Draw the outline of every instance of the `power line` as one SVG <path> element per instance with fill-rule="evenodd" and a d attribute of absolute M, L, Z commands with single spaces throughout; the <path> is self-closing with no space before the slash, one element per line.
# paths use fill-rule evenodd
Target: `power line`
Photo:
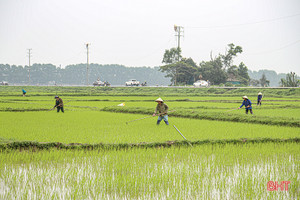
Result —
<path fill-rule="evenodd" d="M 63 63 L 67 61 L 73 60 L 74 58 L 78 58 L 78 57 L 81 53 L 81 55 L 85 52 L 82 51 L 80 51 L 67 58 L 60 60 L 56 60 L 55 64 L 56 63 Z"/>
<path fill-rule="evenodd" d="M 188 26 L 187 28 L 196 28 L 203 29 L 220 28 L 224 28 L 233 27 L 244 26 L 257 24 L 262 23 L 271 22 L 285 19 L 295 17 L 300 16 L 300 13 L 292 15 L 276 18 L 264 20 L 253 22 L 237 24 L 220 25 L 214 26 L 202 26 L 194 27 L 190 26 L 190 27 Z"/>
<path fill-rule="evenodd" d="M 164 48 L 171 43 L 172 39 L 169 39 L 168 42 L 164 43 L 166 44 L 161 45 L 161 47 L 157 48 L 154 50 L 150 52 L 143 56 L 137 58 L 134 60 L 142 60 L 148 57 L 153 55 L 154 54 L 158 53 L 158 51 L 162 49 L 163 48 Z"/>
<path fill-rule="evenodd" d="M 300 42 L 300 40 L 299 40 L 292 42 L 283 46 L 279 48 L 267 51 L 255 53 L 251 53 L 247 55 L 252 55 L 265 54 L 272 53 L 276 51 L 279 51 L 283 49 L 287 48 L 296 44 Z"/>

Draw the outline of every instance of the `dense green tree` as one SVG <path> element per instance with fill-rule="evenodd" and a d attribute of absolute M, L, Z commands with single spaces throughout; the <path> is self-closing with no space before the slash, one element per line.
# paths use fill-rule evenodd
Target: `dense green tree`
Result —
<path fill-rule="evenodd" d="M 171 79 L 171 83 L 172 85 L 176 85 L 177 81 L 178 72 L 178 68 L 181 66 L 177 63 L 172 63 L 174 64 L 169 64 L 161 66 L 160 67 L 160 71 L 165 73 L 166 74 L 165 77 L 167 77 Z"/>
<path fill-rule="evenodd" d="M 239 80 L 242 84 L 247 85 L 249 84 L 250 78 L 248 74 L 248 68 L 241 62 L 238 67 L 235 65 L 230 66 L 227 71 L 228 78 L 230 78 L 232 80 Z"/>
<path fill-rule="evenodd" d="M 197 80 L 198 80 L 200 73 L 200 69 L 198 65 L 194 62 L 192 58 L 187 58 L 189 59 L 183 58 L 182 61 L 186 64 L 188 65 L 188 70 L 186 69 L 187 74 L 184 76 L 186 76 L 185 81 L 186 84 L 191 85 Z"/>
<path fill-rule="evenodd" d="M 181 49 L 179 48 L 172 48 L 169 50 L 165 50 L 165 52 L 163 58 L 162 63 L 169 64 L 173 64 L 177 62 L 181 61 L 182 58 L 181 53 Z"/>
<path fill-rule="evenodd" d="M 165 65 L 160 67 L 160 71 L 165 72 L 167 77 L 171 78 L 171 80 L 172 84 L 177 85 L 178 69 L 179 69 L 181 65 L 178 63 L 181 59 L 182 58 L 181 53 L 181 49 L 179 48 L 172 48 L 169 50 L 165 50 L 165 51 L 162 62 L 163 63 L 167 64 Z"/>
<path fill-rule="evenodd" d="M 268 81 L 264 73 L 263 74 L 260 80 L 259 80 L 262 87 L 266 87 L 269 86 L 269 82 L 270 84 L 269 79 Z"/>
<path fill-rule="evenodd" d="M 212 84 L 218 84 L 225 83 L 227 78 L 227 74 L 223 68 L 222 69 L 223 65 L 221 58 L 222 57 L 217 57 L 216 59 L 206 62 L 204 62 L 204 61 L 200 63 L 200 73 L 201 77 L 205 80 L 209 80 L 211 83 Z"/>
<path fill-rule="evenodd" d="M 242 53 L 242 47 L 238 46 L 236 46 L 232 43 L 230 44 L 228 44 L 229 50 L 226 50 L 225 54 L 224 55 L 220 55 L 222 59 L 225 69 L 229 68 L 232 64 L 233 60 L 233 58 L 237 56 L 238 53 Z"/>
<path fill-rule="evenodd" d="M 291 72 L 286 75 L 286 79 L 281 79 L 280 85 L 283 87 L 298 87 L 300 84 L 300 78 L 299 80 L 295 72 Z"/>
<path fill-rule="evenodd" d="M 248 85 L 250 79 L 247 73 L 248 70 L 246 66 L 242 63 L 240 63 L 238 67 L 234 65 L 232 65 L 233 61 L 233 58 L 237 56 L 238 53 L 242 53 L 242 47 L 238 46 L 234 46 L 236 45 L 232 44 L 228 44 L 228 51 L 227 49 L 224 55 L 220 54 L 218 56 L 214 58 L 211 55 L 211 61 L 205 62 L 201 62 L 200 65 L 200 75 L 203 79 L 208 80 L 213 84 L 218 84 L 225 83 L 228 78 L 232 80 L 238 80 L 242 82 L 244 84 Z"/>
<path fill-rule="evenodd" d="M 171 77 L 172 84 L 177 85 L 177 83 L 184 84 L 191 84 L 199 78 L 202 79 L 209 80 L 213 84 L 218 84 L 225 83 L 228 77 L 232 79 L 238 80 L 242 82 L 243 84 L 248 85 L 250 80 L 248 73 L 248 70 L 244 63 L 240 63 L 238 67 L 232 65 L 233 61 L 233 58 L 237 56 L 237 54 L 242 53 L 242 47 L 233 45 L 235 44 L 228 44 L 228 48 L 224 55 L 220 54 L 213 59 L 211 55 L 211 61 L 202 61 L 199 66 L 191 59 L 182 58 L 180 48 L 173 48 L 169 50 L 165 50 L 163 61 L 166 65 L 160 67 L 160 71 L 165 72 L 167 77 Z"/>
<path fill-rule="evenodd" d="M 197 67 L 187 63 L 183 61 L 182 61 L 178 63 L 180 65 L 178 69 L 178 75 L 177 82 L 181 84 L 191 85 L 195 82 L 196 78 L 195 76 L 198 69 Z"/>
<path fill-rule="evenodd" d="M 177 85 L 178 80 L 176 79 L 180 79 L 179 82 L 183 81 L 184 82 L 188 82 L 181 76 L 189 76 L 184 72 L 190 72 L 190 70 L 188 70 L 189 66 L 190 65 L 184 62 L 181 62 L 182 58 L 181 53 L 181 49 L 179 48 L 172 48 L 169 50 L 165 50 L 164 56 L 162 62 L 163 63 L 167 64 L 165 65 L 160 67 L 160 71 L 161 71 L 167 74 L 166 75 L 165 77 L 167 77 L 171 78 L 171 81 L 173 85 Z"/>
<path fill-rule="evenodd" d="M 248 69 L 243 62 L 241 62 L 238 67 L 238 78 L 241 82 L 242 84 L 247 85 L 249 84 L 250 78 L 248 74 Z"/>
<path fill-rule="evenodd" d="M 230 66 L 227 70 L 227 73 L 230 78 L 235 78 L 239 76 L 238 71 L 238 67 L 235 65 Z"/>
<path fill-rule="evenodd" d="M 281 87 L 286 87 L 287 83 L 286 84 L 286 79 L 282 78 L 279 83 Z"/>
<path fill-rule="evenodd" d="M 160 71 L 166 73 L 166 77 L 170 77 L 173 85 L 182 84 L 186 84 L 190 85 L 194 83 L 196 79 L 198 70 L 198 67 L 194 61 L 190 58 L 186 59 L 187 58 L 181 58 L 181 61 L 168 64 L 160 67 Z"/>

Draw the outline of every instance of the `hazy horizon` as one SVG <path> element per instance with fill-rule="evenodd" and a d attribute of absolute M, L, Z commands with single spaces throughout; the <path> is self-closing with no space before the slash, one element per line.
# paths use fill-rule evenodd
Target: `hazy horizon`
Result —
<path fill-rule="evenodd" d="M 190 57 L 198 64 L 202 61 L 210 61 L 210 53 L 214 56 L 225 53 L 227 44 L 233 43 L 242 47 L 244 52 L 235 59 L 234 65 L 243 61 L 251 72 L 266 69 L 282 73 L 295 72 L 300 76 L 300 0 L 266 0 L 240 1 L 230 0 L 226 1 L 218 0 L 207 1 L 189 0 L 172 0 L 158 1 L 126 0 L 104 1 L 88 0 L 84 1 L 78 0 L 73 1 L 69 0 L 62 1 L 56 0 L 0 0 L 0 24 L 1 28 L 0 37 L 0 63 L 14 65 L 28 65 L 28 49 L 32 49 L 31 63 L 52 64 L 63 68 L 67 65 L 86 63 L 86 43 L 90 43 L 89 54 L 90 63 L 105 64 L 118 64 L 130 67 L 151 67 L 160 66 L 165 50 L 177 46 L 174 29 L 174 24 L 184 27 L 184 36 L 181 41 L 182 55 L 186 57 Z"/>

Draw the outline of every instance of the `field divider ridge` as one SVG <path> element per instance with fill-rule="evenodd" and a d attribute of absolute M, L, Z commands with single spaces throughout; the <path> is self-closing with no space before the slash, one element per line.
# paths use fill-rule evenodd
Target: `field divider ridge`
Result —
<path fill-rule="evenodd" d="M 223 145 L 230 144 L 241 145 L 245 144 L 266 143 L 300 143 L 300 138 L 296 137 L 296 138 L 281 139 L 277 138 L 256 138 L 254 139 L 248 138 L 232 139 L 214 140 L 185 141 L 185 140 L 180 141 L 174 140 L 176 141 L 157 142 L 149 143 L 145 142 L 137 143 L 129 143 L 109 144 L 105 144 L 101 143 L 97 144 L 89 144 L 75 143 L 65 144 L 58 142 L 45 142 L 23 141 L 17 141 L 5 143 L 0 143 L 0 152 L 3 152 L 11 150 L 21 150 L 19 151 L 28 150 L 36 151 L 39 150 L 48 150 L 52 149 L 63 150 L 123 150 L 137 148 L 158 148 L 181 147 L 190 147 L 190 145 L 196 146 L 205 145 Z"/>
<path fill-rule="evenodd" d="M 181 108 L 181 109 L 176 108 L 176 111 L 170 114 L 171 117 L 177 117 L 195 119 L 203 120 L 222 121 L 246 123 L 260 124 L 269 125 L 281 126 L 296 127 L 300 127 L 300 121 L 296 119 L 290 118 L 272 117 L 249 115 L 243 115 L 245 116 L 230 114 L 232 113 L 216 112 L 204 112 L 193 110 L 185 109 Z M 153 109 L 149 108 L 135 107 L 126 107 L 128 108 L 120 107 L 105 107 L 101 109 L 101 111 L 121 113 L 142 114 L 150 115 L 153 114 Z"/>

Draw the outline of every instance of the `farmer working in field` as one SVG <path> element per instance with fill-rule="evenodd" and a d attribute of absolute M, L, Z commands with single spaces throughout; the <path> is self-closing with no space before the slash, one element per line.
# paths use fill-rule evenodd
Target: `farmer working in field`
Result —
<path fill-rule="evenodd" d="M 243 108 L 241 107 L 245 106 L 246 114 L 248 114 L 249 109 L 250 111 L 250 113 L 253 114 L 252 108 L 252 104 L 250 100 L 249 100 L 247 96 L 244 96 L 242 97 L 244 100 L 242 104 L 238 109 Z"/>
<path fill-rule="evenodd" d="M 260 105 L 261 106 L 262 97 L 262 93 L 260 92 L 259 91 L 257 101 L 257 105 Z"/>
<path fill-rule="evenodd" d="M 23 89 L 22 88 L 23 96 L 27 95 L 26 94 L 26 91 Z"/>
<path fill-rule="evenodd" d="M 167 111 L 168 113 L 168 107 L 164 102 L 163 104 L 163 100 L 160 98 L 156 99 L 158 100 L 154 100 L 158 103 L 156 107 L 155 112 L 153 115 L 153 116 L 157 116 L 158 114 L 157 125 L 159 125 L 162 119 L 163 119 L 166 125 L 169 125 Z"/>
<path fill-rule="evenodd" d="M 59 99 L 59 96 L 55 96 L 56 102 L 55 106 L 54 107 L 54 108 L 57 107 L 57 112 L 59 112 L 61 110 L 64 114 L 63 101 L 60 97 Z"/>

